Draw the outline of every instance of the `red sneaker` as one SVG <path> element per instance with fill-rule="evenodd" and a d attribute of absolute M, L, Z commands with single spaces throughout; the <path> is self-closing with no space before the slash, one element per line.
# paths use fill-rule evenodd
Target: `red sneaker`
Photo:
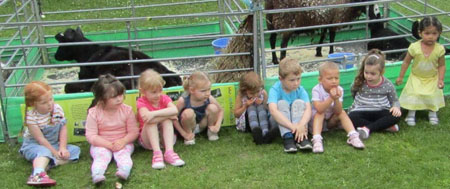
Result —
<path fill-rule="evenodd" d="M 28 179 L 27 184 L 31 186 L 52 186 L 56 185 L 56 181 L 50 178 L 46 173 L 47 172 L 41 172 L 41 173 L 34 175 L 30 175 L 30 177 Z"/>
<path fill-rule="evenodd" d="M 394 133 L 399 131 L 399 126 L 396 124 L 392 126 L 384 130 L 386 130 L 386 131 Z"/>

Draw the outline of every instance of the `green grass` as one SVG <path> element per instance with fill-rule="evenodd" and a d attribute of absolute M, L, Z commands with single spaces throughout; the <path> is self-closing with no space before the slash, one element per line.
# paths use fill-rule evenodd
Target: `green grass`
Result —
<path fill-rule="evenodd" d="M 276 139 L 273 144 L 257 146 L 253 143 L 250 133 L 241 133 L 230 127 L 222 128 L 220 135 L 220 140 L 216 142 L 208 142 L 205 135 L 197 137 L 197 144 L 193 146 L 186 146 L 180 141 L 175 145 L 175 149 L 187 164 L 181 168 L 169 166 L 162 170 L 155 170 L 151 168 L 151 152 L 137 147 L 132 157 L 134 162 L 132 173 L 128 181 L 123 182 L 124 188 L 282 188 L 438 188 L 450 188 L 450 148 L 447 141 L 450 136 L 450 120 L 445 116 L 450 114 L 449 100 L 447 100 L 447 107 L 438 112 L 441 119 L 439 127 L 428 124 L 426 112 L 418 112 L 418 123 L 416 127 L 409 127 L 401 120 L 399 133 L 373 133 L 369 139 L 365 141 L 366 149 L 357 151 L 345 143 L 346 137 L 344 131 L 335 131 L 324 133 L 325 144 L 325 152 L 321 154 L 306 153 L 288 154 L 284 153 L 281 139 Z M 94 188 L 90 175 L 90 166 L 92 162 L 88 151 L 89 145 L 85 142 L 75 144 L 81 146 L 82 152 L 79 162 L 58 167 L 49 171 L 49 175 L 58 181 L 57 188 Z M 18 154 L 19 145 L 13 146 L 3 143 L 0 147 L 0 170 L 2 174 L 2 188 L 26 188 L 25 182 L 31 171 L 31 164 Z M 116 168 L 115 163 L 111 163 L 106 174 L 107 180 L 100 188 L 112 188 L 117 180 L 114 175 Z"/>

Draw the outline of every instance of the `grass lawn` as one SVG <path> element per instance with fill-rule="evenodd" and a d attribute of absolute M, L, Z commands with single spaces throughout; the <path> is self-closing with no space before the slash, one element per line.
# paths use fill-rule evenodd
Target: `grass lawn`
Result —
<path fill-rule="evenodd" d="M 204 135 L 197 138 L 197 144 L 193 146 L 185 146 L 180 139 L 174 148 L 187 164 L 181 168 L 169 166 L 162 170 L 155 170 L 151 168 L 151 152 L 137 147 L 133 155 L 134 166 L 129 180 L 123 183 L 124 188 L 281 188 L 300 188 L 304 187 L 313 188 L 450 188 L 450 147 L 448 141 L 450 134 L 450 120 L 445 116 L 450 114 L 450 100 L 447 98 L 447 107 L 439 111 L 440 126 L 431 126 L 427 121 L 427 112 L 418 112 L 418 122 L 416 127 L 409 127 L 401 120 L 399 133 L 373 133 L 369 139 L 365 141 L 366 149 L 362 150 L 353 149 L 345 143 L 346 137 L 344 131 L 331 131 L 323 134 L 325 141 L 325 152 L 321 154 L 306 153 L 288 154 L 284 153 L 281 139 L 276 139 L 273 144 L 257 146 L 253 143 L 250 134 L 237 132 L 233 127 L 223 128 L 220 133 L 220 140 L 216 142 L 209 142 Z M 90 175 L 90 166 L 92 162 L 88 151 L 89 145 L 85 142 L 75 144 L 81 146 L 82 152 L 79 162 L 58 167 L 50 170 L 49 175 L 58 182 L 57 188 L 94 188 Z M 0 170 L 3 174 L 1 182 L 2 188 L 23 188 L 32 168 L 31 164 L 18 154 L 19 145 L 13 146 L 3 143 L 0 146 Z M 107 180 L 100 188 L 112 188 L 118 180 L 114 176 L 116 165 L 111 163 L 106 174 Z"/>

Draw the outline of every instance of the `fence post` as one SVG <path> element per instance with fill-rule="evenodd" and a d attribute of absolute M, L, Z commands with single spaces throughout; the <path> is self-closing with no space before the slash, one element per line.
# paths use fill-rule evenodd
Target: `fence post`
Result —
<path fill-rule="evenodd" d="M 1 77 L 0 78 L 0 89 L 1 97 L 0 102 L 1 110 L 0 115 L 1 113 L 1 121 L 0 123 L 2 128 L 3 136 L 4 141 L 10 143 L 9 136 L 9 134 L 6 122 L 6 104 L 4 101 L 6 98 L 6 94 L 4 80 L 3 76 Z M 0 65 L 0 72 L 3 73 L 2 67 Z"/>
<path fill-rule="evenodd" d="M 41 5 L 38 5 L 37 0 L 33 0 L 32 3 L 32 8 L 36 22 L 40 22 L 41 20 L 40 10 L 39 6 Z M 43 29 L 42 25 L 39 24 L 36 26 L 33 27 L 37 27 L 38 37 L 38 43 L 41 44 L 45 44 L 45 38 Z M 43 64 L 49 64 L 48 52 L 46 48 L 47 47 L 40 47 L 40 50 Z"/>
<path fill-rule="evenodd" d="M 219 16 L 219 24 L 220 34 L 225 34 L 225 28 L 224 23 L 225 19 L 224 16 Z M 224 0 L 219 0 L 217 1 L 218 3 L 218 12 L 220 13 L 224 13 L 225 11 Z"/>

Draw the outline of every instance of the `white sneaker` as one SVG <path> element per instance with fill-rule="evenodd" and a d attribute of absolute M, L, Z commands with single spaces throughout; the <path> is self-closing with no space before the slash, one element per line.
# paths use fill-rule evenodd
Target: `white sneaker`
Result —
<path fill-rule="evenodd" d="M 187 145 L 194 145 L 195 143 L 195 139 L 191 139 L 193 140 L 184 140 L 184 144 Z"/>
<path fill-rule="evenodd" d="M 207 134 L 209 142 L 210 141 L 217 141 L 219 138 L 218 133 L 215 133 L 211 131 L 208 129 Z"/>

